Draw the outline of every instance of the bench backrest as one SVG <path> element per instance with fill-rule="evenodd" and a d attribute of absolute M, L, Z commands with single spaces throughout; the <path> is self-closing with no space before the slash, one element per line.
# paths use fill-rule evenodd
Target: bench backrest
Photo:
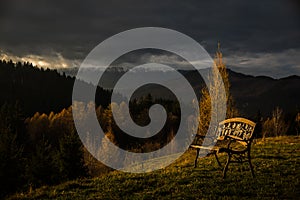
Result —
<path fill-rule="evenodd" d="M 246 145 L 251 141 L 254 130 L 256 124 L 253 122 L 247 119 L 243 118 L 231 118 L 223 121 L 219 123 L 218 129 L 217 132 L 217 140 L 223 140 L 227 138 L 230 138 L 235 139 L 242 144 Z M 225 136 L 230 136 L 228 137 Z"/>

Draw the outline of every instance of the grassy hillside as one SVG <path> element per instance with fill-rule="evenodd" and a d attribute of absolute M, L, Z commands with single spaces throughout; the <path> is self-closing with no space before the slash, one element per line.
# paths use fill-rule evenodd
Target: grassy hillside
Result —
<path fill-rule="evenodd" d="M 200 159 L 199 164 L 197 168 L 193 168 L 193 162 L 195 151 L 191 150 L 187 152 L 175 163 L 165 169 L 145 174 L 134 174 L 118 172 L 113 172 L 100 178 L 87 179 L 72 181 L 56 186 L 45 186 L 25 194 L 17 194 L 9 198 L 11 199 L 111 199 L 212 199 L 219 198 L 230 199 L 250 198 L 253 199 L 261 198 L 280 199 L 298 199 L 300 195 L 300 136 L 296 137 L 286 137 L 268 138 L 263 141 L 257 140 L 252 150 L 253 162 L 255 168 L 256 178 L 252 178 L 248 165 L 230 164 L 226 180 L 221 179 L 221 171 L 216 162 L 213 156 Z M 220 160 L 225 162 L 225 155 L 222 155 Z"/>

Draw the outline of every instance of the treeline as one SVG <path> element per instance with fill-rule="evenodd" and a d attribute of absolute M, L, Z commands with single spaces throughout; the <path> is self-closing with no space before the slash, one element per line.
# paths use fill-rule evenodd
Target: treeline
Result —
<path fill-rule="evenodd" d="M 87 168 L 84 164 L 82 145 L 72 125 L 68 120 L 72 120 L 69 110 L 64 110 L 60 113 L 56 114 L 52 113 L 48 116 L 44 114 L 36 114 L 31 118 L 25 119 L 24 115 L 21 110 L 17 102 L 16 104 L 5 104 L 1 106 L 0 113 L 0 186 L 0 191 L 1 197 L 19 190 L 28 190 L 29 188 L 36 187 L 47 184 L 53 184 L 72 179 L 87 176 L 88 174 Z"/>
<path fill-rule="evenodd" d="M 72 113 L 72 106 L 57 113 L 51 112 L 47 114 L 37 112 L 31 117 L 25 118 L 20 106 L 17 102 L 16 104 L 4 104 L 0 109 L 0 176 L 1 194 L 3 195 L 14 192 L 18 190 L 22 191 L 41 186 L 55 184 L 68 180 L 90 176 L 97 176 L 112 170 L 95 159 L 82 145 L 75 128 Z M 116 145 L 127 150 L 137 152 L 149 152 L 160 148 L 170 142 L 176 133 L 180 122 L 180 108 L 178 103 L 164 100 L 155 100 L 149 95 L 138 100 L 132 101 L 129 107 L 134 108 L 132 112 L 133 120 L 138 124 L 147 124 L 149 107 L 155 103 L 159 103 L 165 107 L 168 113 L 167 122 L 161 131 L 155 137 L 150 140 L 144 140 L 133 138 L 120 130 L 114 121 L 112 114 L 112 106 L 117 112 L 121 116 L 127 103 L 122 102 L 121 104 L 112 103 L 106 108 L 99 106 L 95 109 L 94 104 L 86 105 L 84 112 L 96 112 L 99 123 L 104 131 L 107 138 Z M 300 127 L 300 112 L 291 120 L 285 116 L 280 108 L 276 108 L 273 113 L 272 117 L 265 118 L 261 117 L 257 118 L 256 138 L 263 137 L 278 136 L 290 134 L 299 135 Z M 106 159 L 116 159 L 116 162 L 120 162 L 118 155 L 114 158 L 109 157 Z M 100 141 L 90 141 L 102 143 L 105 140 Z M 126 158 L 123 158 L 122 162 L 126 162 Z"/>
<path fill-rule="evenodd" d="M 72 103 L 72 91 L 75 78 L 61 74 L 56 70 L 54 70 L 39 68 L 27 62 L 23 63 L 19 62 L 15 63 L 11 61 L 0 60 L 0 89 L 1 93 L 0 98 L 0 105 L 2 105 L 6 102 L 14 102 L 19 101 L 23 109 L 25 116 L 31 116 L 38 111 L 42 113 L 50 113 L 51 111 L 58 112 L 65 108 L 69 107 Z M 107 107 L 110 102 L 111 91 L 98 87 L 95 99 L 97 104 Z M 82 82 L 85 87 L 93 87 L 90 84 Z"/>
<path fill-rule="evenodd" d="M 5 104 L 1 106 L 0 117 L 0 176 L 1 194 L 4 195 L 20 190 L 28 191 L 29 188 L 35 188 L 43 185 L 56 184 L 68 180 L 89 176 L 96 176 L 111 170 L 95 159 L 83 146 L 76 131 L 73 120 L 72 111 L 72 106 L 57 113 L 51 112 L 48 114 L 36 112 L 32 117 L 26 118 L 25 117 L 20 106 L 17 102 L 16 104 Z M 133 100 L 129 106 L 134 117 L 134 121 L 138 124 L 146 124 L 149 120 L 149 109 L 151 105 L 158 103 L 164 106 L 168 113 L 167 122 L 161 131 L 154 137 L 148 140 L 143 140 L 135 138 L 123 132 L 119 128 L 114 121 L 112 114 L 112 106 L 121 115 L 127 105 L 123 102 L 120 104 L 113 103 L 106 107 L 98 106 L 98 107 L 87 105 L 87 109 L 83 112 L 96 112 L 99 122 L 107 137 L 115 144 L 124 149 L 137 152 L 149 152 L 160 148 L 169 142 L 177 131 L 177 126 L 180 121 L 180 108 L 178 103 L 160 99 L 154 99 L 149 95 L 140 99 Z M 101 141 L 92 141 L 95 142 L 103 142 Z"/>
<path fill-rule="evenodd" d="M 286 135 L 299 135 L 300 133 L 300 112 L 294 115 L 284 113 L 282 109 L 278 107 L 276 107 L 273 111 L 271 116 L 270 116 L 264 118 L 258 113 L 257 117 L 255 121 L 257 122 L 257 127 L 256 136 L 259 137 L 265 138 L 266 137 L 274 137 Z"/>
<path fill-rule="evenodd" d="M 0 114 L 0 191 L 1 197 L 19 190 L 24 191 L 47 184 L 54 184 L 75 178 L 98 175 L 111 169 L 105 166 L 92 157 L 82 145 L 74 126 L 71 104 L 72 88 L 75 79 L 64 75 L 60 75 L 56 70 L 40 69 L 29 63 L 14 63 L 10 61 L 0 61 L 0 77 L 2 94 L 0 98 L 1 109 Z M 180 109 L 179 104 L 171 100 L 155 99 L 150 95 L 131 101 L 129 107 L 135 122 L 140 125 L 146 125 L 149 121 L 149 107 L 154 104 L 162 104 L 167 111 L 167 122 L 161 131 L 152 140 L 140 140 L 122 132 L 114 122 L 111 111 L 112 106 L 118 107 L 121 111 L 125 104 L 110 104 L 111 91 L 98 87 L 95 99 L 97 107 L 96 111 L 100 125 L 102 126 L 108 138 L 117 145 L 124 149 L 137 152 L 148 152 L 162 147 L 172 139 L 177 130 L 180 119 Z M 81 82 L 87 87 L 91 87 L 91 85 Z"/>

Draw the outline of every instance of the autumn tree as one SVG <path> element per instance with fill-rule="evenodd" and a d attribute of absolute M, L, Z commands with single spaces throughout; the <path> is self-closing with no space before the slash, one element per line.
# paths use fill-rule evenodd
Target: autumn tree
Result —
<path fill-rule="evenodd" d="M 118 152 L 113 152 L 110 150 L 109 149 L 110 144 L 108 143 L 114 143 L 112 144 L 117 145 L 117 143 L 115 133 L 113 127 L 114 127 L 114 123 L 112 111 L 112 107 L 114 107 L 114 108 L 118 114 L 119 107 L 118 104 L 114 103 L 111 103 L 108 107 L 108 108 L 104 110 L 103 115 L 102 115 L 105 121 L 105 137 L 102 138 L 101 144 L 101 148 L 100 148 L 98 153 L 100 154 L 103 159 L 112 163 L 119 163 L 120 161 L 119 162 Z"/>
<path fill-rule="evenodd" d="M 79 138 L 76 132 L 72 116 L 72 107 L 67 108 L 58 113 L 51 112 L 49 115 L 45 114 L 36 113 L 33 117 L 26 119 L 27 130 L 31 140 L 30 143 L 31 154 L 27 168 L 27 175 L 29 183 L 35 186 L 43 184 L 49 184 L 65 180 L 73 179 L 81 176 L 85 176 L 86 174 L 85 166 L 83 156 L 83 147 Z"/>
<path fill-rule="evenodd" d="M 25 120 L 25 123 L 27 127 L 27 131 L 31 140 L 34 142 L 35 141 L 37 141 L 43 138 L 43 137 L 47 137 L 48 135 L 49 126 L 50 124 L 48 116 L 45 114 L 41 114 L 38 112 L 34 114 L 34 116 Z"/>
<path fill-rule="evenodd" d="M 275 107 L 277 108 L 273 111 L 272 116 L 272 121 L 274 125 L 274 132 L 275 136 L 283 135 L 287 132 L 288 128 L 288 124 L 285 122 L 283 113 L 282 109 L 279 108 L 279 107 Z"/>
<path fill-rule="evenodd" d="M 230 93 L 230 84 L 227 70 L 225 64 L 223 60 L 223 56 L 220 50 L 220 44 L 218 44 L 218 49 L 215 56 L 214 60 L 214 64 L 209 72 L 208 76 L 210 91 L 209 93 L 208 87 L 202 88 L 201 93 L 201 97 L 199 105 L 200 109 L 199 117 L 198 122 L 199 120 L 199 126 L 198 133 L 203 134 L 207 132 L 210 122 L 211 124 L 211 119 L 214 120 L 215 124 L 222 120 L 218 114 L 219 113 L 212 113 L 211 106 L 211 102 L 226 102 L 226 118 L 230 118 L 238 115 L 238 111 L 234 106 L 233 99 Z M 224 98 L 219 95 L 219 91 L 223 84 L 226 94 Z M 214 110 L 223 109 L 222 107 L 216 107 L 217 108 Z"/>
<path fill-rule="evenodd" d="M 262 135 L 263 133 L 263 138 L 267 136 L 279 136 L 284 135 L 286 134 L 289 127 L 289 124 L 285 122 L 283 112 L 279 107 L 276 107 L 272 114 L 272 117 L 267 119 L 263 124 Z"/>

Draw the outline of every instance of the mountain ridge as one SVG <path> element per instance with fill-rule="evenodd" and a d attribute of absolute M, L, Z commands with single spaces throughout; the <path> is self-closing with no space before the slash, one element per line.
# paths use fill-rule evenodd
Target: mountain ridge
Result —
<path fill-rule="evenodd" d="M 71 105 L 73 85 L 75 78 L 70 76 L 66 76 L 66 71 L 61 71 L 37 68 L 28 63 L 24 64 L 0 61 L 0 87 L 2 94 L 0 97 L 0 103 L 20 101 L 24 104 L 26 116 L 30 116 L 37 112 L 44 112 L 48 113 L 58 111 Z M 242 116 L 249 117 L 253 117 L 260 113 L 264 116 L 269 116 L 277 106 L 281 108 L 287 113 L 293 115 L 299 111 L 300 105 L 300 77 L 296 75 L 278 79 L 270 78 L 272 77 L 247 75 L 228 69 L 231 86 L 230 90 L 235 102 L 236 106 L 240 111 Z M 204 83 L 199 74 L 191 71 L 184 74 L 191 84 L 198 95 L 203 87 Z M 110 91 L 99 88 L 101 93 L 96 95 L 96 102 L 102 101 L 106 106 L 109 102 Z M 119 79 L 122 75 L 120 71 L 109 72 L 105 79 L 113 83 Z"/>

